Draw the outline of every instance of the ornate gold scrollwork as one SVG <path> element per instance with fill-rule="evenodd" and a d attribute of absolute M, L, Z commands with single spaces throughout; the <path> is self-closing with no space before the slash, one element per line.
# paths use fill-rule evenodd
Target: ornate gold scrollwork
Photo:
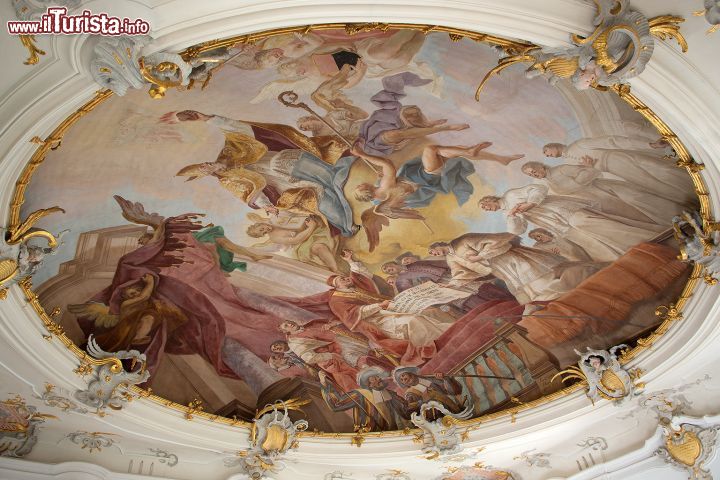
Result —
<path fill-rule="evenodd" d="M 23 222 L 16 225 L 11 225 L 8 230 L 9 235 L 5 242 L 9 245 L 13 245 L 23 243 L 31 238 L 37 237 L 41 237 L 46 239 L 50 248 L 57 248 L 57 240 L 53 234 L 43 230 L 38 230 L 30 231 L 35 223 L 42 218 L 50 214 L 57 212 L 65 213 L 62 208 L 55 206 L 47 209 L 41 209 L 31 213 Z"/>
<path fill-rule="evenodd" d="M 351 445 L 354 445 L 360 448 L 364 442 L 365 438 L 365 434 L 367 434 L 370 430 L 369 426 L 361 425 L 355 425 L 354 428 L 355 434 L 351 438 Z"/>
<path fill-rule="evenodd" d="M 43 238 L 47 240 L 48 247 L 52 249 L 56 248 L 58 243 L 57 238 L 51 233 L 41 229 L 33 229 L 34 224 L 43 217 L 55 212 L 64 212 L 64 210 L 58 207 L 53 207 L 46 209 L 42 209 L 31 213 L 24 221 L 13 224 L 3 232 L 4 237 L 0 239 L 0 244 L 2 256 L 0 259 L 0 300 L 6 299 L 8 290 L 6 286 L 16 281 L 20 275 L 32 273 L 28 271 L 29 267 L 23 265 L 20 259 L 20 250 L 16 246 L 24 243 L 33 238 Z"/>
<path fill-rule="evenodd" d="M 198 399 L 194 399 L 188 403 L 188 409 L 185 414 L 185 418 L 188 420 L 192 420 L 194 418 L 193 414 L 204 411 L 203 402 Z"/>
<path fill-rule="evenodd" d="M 36 45 L 36 40 L 34 35 L 19 35 L 19 38 L 23 46 L 26 47 L 29 53 L 29 56 L 26 61 L 22 62 L 26 65 L 36 65 L 39 61 L 39 55 L 44 55 L 47 53 Z"/>
<path fill-rule="evenodd" d="M 57 139 L 49 138 L 43 141 L 39 136 L 35 136 L 31 138 L 30 142 L 33 143 L 44 146 L 49 145 L 50 150 L 57 150 L 61 146 L 62 142 L 62 138 Z"/>
<path fill-rule="evenodd" d="M 693 173 L 697 173 L 701 171 L 705 168 L 703 164 L 699 164 L 695 162 L 691 159 L 681 159 L 676 161 L 676 165 L 681 168 L 685 168 L 689 170 L 689 171 Z"/>
<path fill-rule="evenodd" d="M 81 362 L 79 366 L 72 371 L 79 376 L 84 377 L 92 373 L 94 369 L 93 365 L 88 361 L 87 357 L 84 357 Z"/>
<path fill-rule="evenodd" d="M 349 35 L 355 35 L 361 32 L 369 32 L 374 30 L 387 31 L 390 27 L 388 23 L 373 22 L 371 23 L 353 23 L 345 25 L 345 32 Z"/>
<path fill-rule="evenodd" d="M 671 303 L 667 306 L 663 305 L 658 306 L 655 311 L 655 315 L 659 317 L 664 320 L 669 320 L 673 321 L 682 319 L 682 314 L 678 307 L 675 304 Z"/>
<path fill-rule="evenodd" d="M 493 68 L 486 74 L 476 90 L 475 99 L 479 101 L 480 94 L 488 80 L 494 75 L 498 74 L 505 69 L 515 64 L 530 62 L 536 62 L 536 57 L 528 53 L 531 49 L 527 51 L 506 57 L 499 60 L 498 65 Z"/>
<path fill-rule="evenodd" d="M 625 25 L 617 25 L 600 32 L 592 43 L 592 47 L 596 54 L 595 62 L 599 65 L 608 73 L 613 73 L 622 65 L 623 60 L 627 60 L 624 56 L 615 61 L 608 50 L 608 40 L 611 34 L 616 33 L 622 33 L 632 38 L 635 44 L 640 44 L 640 39 L 638 33 L 633 29 Z"/>
<path fill-rule="evenodd" d="M 180 72 L 180 68 L 177 64 L 167 61 L 161 62 L 155 65 L 146 62 L 145 56 L 138 59 L 140 72 L 144 79 L 152 84 L 148 92 L 151 97 L 155 99 L 159 99 L 164 97 L 166 91 L 170 88 L 178 87 L 182 86 L 183 82 L 182 74 Z"/>
<path fill-rule="evenodd" d="M 601 1 L 595 0 L 598 18 L 595 30 L 587 37 L 575 34 L 571 36 L 573 45 L 561 50 L 555 49 L 545 50 L 533 45 L 523 51 L 512 53 L 505 51 L 506 57 L 499 60 L 498 64 L 485 75 L 476 92 L 476 101 L 489 78 L 515 63 L 530 63 L 525 75 L 530 78 L 544 74 L 552 83 L 560 79 L 571 79 L 576 88 L 581 89 L 591 87 L 601 90 L 623 83 L 628 79 L 640 74 L 651 57 L 654 45 L 653 37 L 662 40 L 672 38 L 677 41 L 683 52 L 687 51 L 688 45 L 679 29 L 679 24 L 685 20 L 680 17 L 669 15 L 658 16 L 649 20 L 639 12 L 631 10 L 625 3 L 617 2 L 611 5 L 607 0 Z"/>
<path fill-rule="evenodd" d="M 670 15 L 664 15 L 662 16 L 654 17 L 648 21 L 650 28 L 650 33 L 657 38 L 664 40 L 668 38 L 675 38 L 683 53 L 687 52 L 688 48 L 688 44 L 681 32 L 679 24 L 685 21 L 682 17 Z"/>

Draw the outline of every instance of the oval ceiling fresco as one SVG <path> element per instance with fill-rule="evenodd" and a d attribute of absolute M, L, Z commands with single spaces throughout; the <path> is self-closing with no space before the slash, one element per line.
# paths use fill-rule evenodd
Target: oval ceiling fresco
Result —
<path fill-rule="evenodd" d="M 347 34 L 342 29 L 273 36 L 220 51 L 224 62 L 205 86 L 169 92 L 159 101 L 138 90 L 110 98 L 82 117 L 34 174 L 27 190 L 22 215 L 55 204 L 67 213 L 43 218 L 40 226 L 54 232 L 66 231 L 59 249 L 33 278 L 40 300 L 48 311 L 59 305 L 65 334 L 83 350 L 90 335 L 106 352 L 135 349 L 146 353 L 153 393 L 182 405 L 200 399 L 207 413 L 251 419 L 257 407 L 281 398 L 310 399 L 305 409 L 312 428 L 326 432 L 403 430 L 422 403 L 436 399 L 452 412 L 477 417 L 540 398 L 563 387 L 551 377 L 578 360 L 575 350 L 602 349 L 632 341 L 656 328 L 655 306 L 676 300 L 690 276 L 672 234 L 672 216 L 699 207 L 690 176 L 671 159 L 673 153 L 651 124 L 612 92 L 577 88 L 565 80 L 552 84 L 541 77 L 527 78 L 522 67 L 512 67 L 487 82 L 479 102 L 473 100 L 477 83 L 498 61 L 498 46 L 407 28 Z"/>

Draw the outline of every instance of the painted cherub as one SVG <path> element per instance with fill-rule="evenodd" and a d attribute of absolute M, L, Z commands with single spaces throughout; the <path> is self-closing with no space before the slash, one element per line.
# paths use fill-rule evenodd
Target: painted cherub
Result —
<path fill-rule="evenodd" d="M 690 261 L 695 262 L 705 267 L 707 274 L 711 276 L 720 273 L 720 231 L 717 227 L 712 228 L 707 231 L 703 228 L 703 222 L 701 217 L 696 213 L 683 212 L 683 215 L 673 217 L 673 227 L 675 236 L 682 245 L 681 249 L 683 253 L 683 257 Z"/>
<path fill-rule="evenodd" d="M 330 270 L 337 273 L 339 269 L 336 253 L 338 245 L 327 226 L 320 217 L 313 215 L 305 217 L 301 225 L 297 227 L 276 224 L 271 220 L 250 212 L 247 217 L 254 222 L 247 229 L 247 235 L 253 238 L 267 238 L 266 242 L 257 246 L 272 244 L 286 250 L 292 250 L 295 258 L 302 262 L 316 265 Z"/>
<path fill-rule="evenodd" d="M 58 245 L 54 247 L 43 247 L 32 245 L 20 244 L 17 262 L 19 271 L 19 277 L 22 277 L 34 275 L 39 269 L 48 255 L 55 255 L 60 247 L 63 245 L 62 239 L 70 230 L 64 230 L 56 236 Z"/>
<path fill-rule="evenodd" d="M 363 159 L 374 167 L 378 178 L 377 184 L 361 183 L 355 188 L 354 195 L 357 201 L 376 203 L 376 205 L 364 211 L 361 217 L 371 253 L 379 243 L 379 234 L 383 227 L 389 225 L 389 219 L 399 218 L 425 220 L 415 209 L 429 206 L 437 194 L 453 194 L 460 207 L 472 196 L 474 188 L 468 177 L 475 173 L 475 167 L 470 160 L 491 160 L 505 165 L 524 156 L 524 154 L 505 156 L 490 153 L 485 151 L 493 143 L 485 142 L 470 146 L 453 146 L 429 145 L 424 148 L 422 155 L 403 164 L 399 169 L 387 158 L 369 154 L 364 151 L 364 141 L 358 140 L 351 150 L 352 154 Z"/>

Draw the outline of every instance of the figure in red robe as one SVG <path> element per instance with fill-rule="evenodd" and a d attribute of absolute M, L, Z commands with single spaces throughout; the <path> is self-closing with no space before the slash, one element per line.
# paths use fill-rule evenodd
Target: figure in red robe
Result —
<path fill-rule="evenodd" d="M 391 359 L 395 364 L 410 365 L 420 365 L 434 356 L 437 350 L 433 341 L 422 344 L 413 344 L 408 339 L 394 338 L 377 326 L 368 320 L 382 310 L 388 308 L 390 299 L 381 295 L 373 281 L 367 277 L 356 273 L 352 273 L 348 276 L 336 275 L 329 277 L 327 283 L 333 288 L 329 293 L 328 304 L 331 312 L 351 331 L 360 333 L 367 337 L 372 347 Z"/>
<path fill-rule="evenodd" d="M 333 381 L 344 391 L 349 391 L 357 387 L 356 379 L 358 370 L 355 366 L 360 358 L 368 354 L 368 344 L 362 337 L 353 339 L 345 338 L 349 341 L 342 344 L 337 334 L 315 322 L 302 326 L 292 320 L 281 323 L 279 329 L 287 335 L 287 342 L 291 351 L 307 364 L 332 376 Z"/>
<path fill-rule="evenodd" d="M 109 351 L 131 347 L 129 343 L 139 335 L 131 333 L 143 330 L 144 344 L 138 347 L 146 353 L 149 371 L 154 372 L 164 352 L 181 355 L 198 354 L 211 363 L 220 375 L 238 378 L 222 359 L 222 345 L 226 337 L 237 340 L 243 347 L 265 361 L 269 358 L 272 343 L 279 338 L 268 335 L 268 331 L 277 331 L 283 320 L 291 320 L 300 324 L 333 318 L 323 297 L 318 301 L 311 297 L 296 299 L 273 297 L 232 285 L 219 266 L 213 252 L 194 238 L 193 233 L 203 227 L 198 221 L 199 215 L 189 214 L 166 218 L 145 212 L 143 205 L 115 197 L 123 210 L 123 216 L 133 222 L 150 226 L 153 230 L 152 237 L 144 245 L 120 258 L 110 286 L 91 298 L 89 302 L 71 308 L 86 336 L 93 333 L 103 340 L 100 346 Z M 153 314 L 154 322 L 148 320 L 148 309 L 127 316 L 122 306 L 128 296 L 127 290 L 141 282 L 147 287 L 149 278 L 153 279 L 145 300 L 148 305 L 164 305 L 163 311 L 178 312 L 173 317 Z M 133 323 L 139 321 L 145 322 L 139 326 Z"/>

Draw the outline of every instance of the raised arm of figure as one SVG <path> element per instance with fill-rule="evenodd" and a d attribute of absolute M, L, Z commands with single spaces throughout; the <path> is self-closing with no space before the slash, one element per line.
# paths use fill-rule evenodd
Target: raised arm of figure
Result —
<path fill-rule="evenodd" d="M 379 169 L 380 184 L 379 189 L 382 193 L 397 185 L 396 177 L 397 171 L 395 167 L 389 159 L 373 155 L 367 154 L 362 148 L 359 142 L 352 147 L 351 152 L 354 155 L 364 159 Z"/>

